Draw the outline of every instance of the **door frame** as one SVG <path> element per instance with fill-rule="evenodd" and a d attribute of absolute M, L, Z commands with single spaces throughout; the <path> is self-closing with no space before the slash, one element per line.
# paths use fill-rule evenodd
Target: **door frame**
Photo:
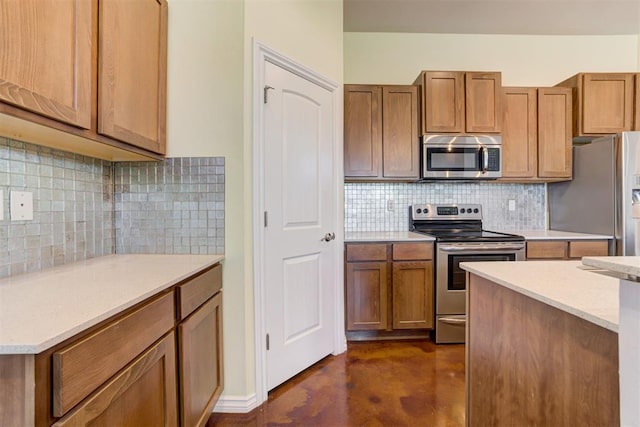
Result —
<path fill-rule="evenodd" d="M 344 324 L 344 194 L 342 120 L 343 108 L 341 85 L 323 76 L 317 72 L 291 59 L 253 38 L 253 149 L 253 210 L 252 214 L 253 234 L 254 333 L 256 407 L 268 399 L 266 361 L 267 356 L 266 345 L 265 294 L 263 245 L 264 241 L 263 213 L 265 209 L 264 190 L 264 134 L 263 89 L 265 85 L 265 63 L 269 62 L 303 78 L 331 92 L 334 112 L 334 161 L 333 172 L 335 183 L 338 188 L 336 192 L 334 216 L 336 249 L 334 255 L 335 308 L 333 350 L 332 354 L 336 355 L 346 351 L 346 338 Z"/>

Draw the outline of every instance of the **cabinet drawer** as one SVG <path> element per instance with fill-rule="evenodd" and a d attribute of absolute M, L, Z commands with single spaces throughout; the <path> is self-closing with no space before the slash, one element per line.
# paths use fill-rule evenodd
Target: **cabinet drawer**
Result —
<path fill-rule="evenodd" d="M 567 242 L 563 240 L 559 241 L 534 241 L 526 243 L 526 255 L 527 259 L 562 259 L 566 258 Z"/>
<path fill-rule="evenodd" d="M 396 243 L 391 246 L 393 246 L 393 260 L 428 260 L 433 258 L 433 243 Z"/>
<path fill-rule="evenodd" d="M 387 261 L 387 244 L 347 244 L 347 261 Z"/>
<path fill-rule="evenodd" d="M 581 258 L 585 256 L 608 256 L 608 240 L 601 240 L 599 241 L 569 241 L 569 258 Z"/>
<path fill-rule="evenodd" d="M 174 326 L 174 304 L 173 291 L 158 298 L 126 316 L 110 324 L 91 335 L 53 354 L 52 358 L 53 366 L 53 408 L 54 416 L 59 417 L 63 415 L 151 345 Z"/>
<path fill-rule="evenodd" d="M 222 266 L 219 264 L 208 270 L 186 283 L 177 287 L 178 297 L 179 317 L 181 320 L 185 318 L 217 292 L 221 290 L 222 286 Z"/>

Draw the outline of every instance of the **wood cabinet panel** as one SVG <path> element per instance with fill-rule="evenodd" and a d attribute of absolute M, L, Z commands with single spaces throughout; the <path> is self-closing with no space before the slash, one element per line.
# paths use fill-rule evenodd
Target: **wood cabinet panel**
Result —
<path fill-rule="evenodd" d="M 380 86 L 357 85 L 345 85 L 344 96 L 344 172 L 345 176 L 358 177 L 381 177 L 382 141 L 382 90 Z"/>
<path fill-rule="evenodd" d="M 212 268 L 176 288 L 177 292 L 179 312 L 178 316 L 181 320 L 185 318 L 222 288 L 222 266 L 218 264 Z"/>
<path fill-rule="evenodd" d="M 94 19 L 98 3 L 94 0 L 59 1 L 55 0 L 0 0 L 0 37 L 2 48 L 0 59 L 0 100 L 59 121 L 87 129 L 91 127 L 93 91 L 92 71 L 96 24 Z"/>
<path fill-rule="evenodd" d="M 178 425 L 176 385 L 175 337 L 172 331 L 163 339 L 148 350 L 135 361 L 93 394 L 65 417 L 56 422 L 53 426 L 60 427 L 88 425 L 119 426 L 162 426 L 169 427 Z"/>
<path fill-rule="evenodd" d="M 388 285 L 387 268 L 387 262 L 368 262 L 364 263 L 346 263 L 346 278 L 347 330 L 385 330 L 388 326 L 388 307 L 387 302 L 388 296 L 387 289 Z"/>
<path fill-rule="evenodd" d="M 633 74 L 612 73 L 610 74 L 602 73 L 583 74 L 582 88 L 583 117 L 582 130 L 584 134 L 609 134 L 632 129 L 634 109 L 633 103 L 634 91 Z"/>
<path fill-rule="evenodd" d="M 538 88 L 538 176 L 542 178 L 572 178 L 572 152 L 571 121 L 572 112 L 571 107 L 572 98 L 570 89 L 562 88 Z"/>
<path fill-rule="evenodd" d="M 551 241 L 530 241 L 526 242 L 526 259 L 564 259 L 567 255 L 567 240 L 553 240 Z"/>
<path fill-rule="evenodd" d="M 212 409 L 223 388 L 223 363 L 222 316 L 222 293 L 220 292 L 178 326 L 179 342 L 180 402 L 181 426 L 202 426 L 206 424 Z"/>
<path fill-rule="evenodd" d="M 467 295 L 466 383 L 467 390 L 466 425 L 517 426 L 531 425 L 548 426 L 570 425 L 591 426 L 620 425 L 619 410 L 618 337 L 616 333 L 475 275 L 471 274 Z"/>
<path fill-rule="evenodd" d="M 393 318 L 392 325 L 394 329 L 404 329 L 433 328 L 434 317 L 433 298 L 433 262 L 394 262 L 392 283 L 393 295 Z"/>
<path fill-rule="evenodd" d="M 429 260 L 433 258 L 433 243 L 419 242 L 421 243 L 396 243 L 392 244 L 392 258 L 394 261 L 399 260 Z"/>
<path fill-rule="evenodd" d="M 569 249 L 568 258 L 581 258 L 585 256 L 607 256 L 609 249 L 609 244 L 607 240 L 589 241 L 579 241 L 569 241 Z"/>
<path fill-rule="evenodd" d="M 346 248 L 346 257 L 347 261 L 386 261 L 387 257 L 387 245 L 382 243 L 378 244 L 348 244 Z"/>
<path fill-rule="evenodd" d="M 383 154 L 382 161 L 384 177 L 393 178 L 419 178 L 419 153 L 420 145 L 418 131 L 418 95 L 416 86 L 382 86 L 383 114 L 382 125 L 383 135 Z"/>
<path fill-rule="evenodd" d="M 52 357 L 53 369 L 53 411 L 55 416 L 62 416 L 140 353 L 174 326 L 174 303 L 173 292 L 170 292 L 82 340 L 54 353 Z"/>
<path fill-rule="evenodd" d="M 98 71 L 99 91 L 98 116 L 98 133 L 162 154 L 165 152 L 166 125 L 166 64 L 167 32 L 167 0 L 112 0 L 100 2 L 99 22 L 99 67 Z"/>
<path fill-rule="evenodd" d="M 492 72 L 488 73 L 480 72 L 465 72 L 465 96 L 466 104 L 465 131 L 471 133 L 497 133 L 501 131 L 502 109 L 502 94 L 501 73 Z"/>
<path fill-rule="evenodd" d="M 532 178 L 537 177 L 538 126 L 537 89 L 529 87 L 504 87 L 503 92 L 503 119 L 502 128 L 503 178 Z"/>
<path fill-rule="evenodd" d="M 423 133 L 434 132 L 465 132 L 465 99 L 464 72 L 436 71 L 424 71 L 423 82 L 424 110 L 423 114 L 424 126 Z"/>

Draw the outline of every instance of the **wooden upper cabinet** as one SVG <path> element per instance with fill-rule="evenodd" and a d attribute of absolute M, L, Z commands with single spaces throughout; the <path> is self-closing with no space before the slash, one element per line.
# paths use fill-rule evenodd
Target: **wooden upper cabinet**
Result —
<path fill-rule="evenodd" d="M 634 107 L 635 77 L 633 73 L 580 73 L 556 85 L 573 89 L 575 98 L 573 104 L 573 136 L 583 136 L 615 133 L 634 129 Z"/>
<path fill-rule="evenodd" d="M 562 88 L 538 88 L 538 176 L 542 178 L 572 178 L 572 140 L 571 136 L 572 94 L 570 89 Z"/>
<path fill-rule="evenodd" d="M 529 87 L 504 87 L 503 92 L 503 120 L 502 124 L 503 170 L 503 178 L 533 178 L 537 176 L 538 122 L 537 99 L 537 89 Z"/>
<path fill-rule="evenodd" d="M 358 85 L 345 85 L 344 96 L 344 174 L 348 177 L 381 177 L 382 138 L 382 88 L 378 86 Z"/>
<path fill-rule="evenodd" d="M 420 86 L 422 91 L 422 133 L 497 133 L 501 131 L 502 112 L 501 101 L 502 96 L 500 72 L 425 71 L 424 71 L 416 79 L 414 84 Z"/>
<path fill-rule="evenodd" d="M 58 0 L 0 0 L 0 44 L 2 52 L 0 56 L 0 100 L 13 105 L 62 122 L 87 129 L 91 127 L 92 99 L 92 54 L 95 49 L 95 25 L 94 18 L 97 7 L 95 0 L 62 1 Z"/>
<path fill-rule="evenodd" d="M 415 180 L 419 178 L 419 163 L 420 147 L 418 131 L 418 93 L 416 87 L 404 85 L 399 86 L 351 85 L 345 85 L 344 106 L 344 177 L 356 180 Z"/>
<path fill-rule="evenodd" d="M 420 144 L 418 132 L 418 94 L 416 86 L 383 86 L 382 90 L 383 108 L 383 118 L 382 122 L 383 136 L 383 176 L 390 178 L 412 178 L 417 179 L 419 175 L 419 160 Z"/>
<path fill-rule="evenodd" d="M 424 73 L 423 87 L 424 107 L 423 133 L 436 132 L 464 132 L 465 128 L 465 93 L 464 72 L 428 71 Z"/>
<path fill-rule="evenodd" d="M 502 109 L 501 103 L 502 99 L 502 94 L 501 73 L 497 72 L 465 72 L 465 79 L 466 111 L 466 125 L 465 130 L 469 133 L 497 133 L 501 131 Z"/>
<path fill-rule="evenodd" d="M 165 154 L 166 111 L 167 0 L 111 0 L 100 2 L 99 68 L 98 73 L 99 88 L 98 127 L 99 133 L 157 153 Z"/>

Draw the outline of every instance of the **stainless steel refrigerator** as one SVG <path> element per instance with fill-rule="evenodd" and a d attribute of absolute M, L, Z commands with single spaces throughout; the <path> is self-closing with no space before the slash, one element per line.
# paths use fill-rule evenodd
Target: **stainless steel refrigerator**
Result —
<path fill-rule="evenodd" d="M 548 184 L 549 228 L 555 230 L 589 233 L 615 236 L 610 252 L 617 255 L 640 255 L 639 233 L 640 213 L 640 132 L 625 132 L 618 134 L 597 138 L 586 144 L 573 146 L 573 180 Z"/>

